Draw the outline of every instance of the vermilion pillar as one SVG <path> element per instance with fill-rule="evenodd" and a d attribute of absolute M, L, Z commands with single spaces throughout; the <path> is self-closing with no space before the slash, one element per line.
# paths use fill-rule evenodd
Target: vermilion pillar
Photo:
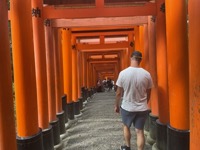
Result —
<path fill-rule="evenodd" d="M 155 22 L 154 20 L 153 22 L 151 17 L 149 17 L 148 22 L 148 29 L 149 45 L 149 71 L 152 77 L 154 86 L 152 89 L 151 96 L 151 113 L 156 116 L 158 116 L 158 99 L 157 82 L 157 66 L 156 61 L 157 63 L 156 58 L 157 54 L 156 49 L 156 37 L 155 26 Z"/>
<path fill-rule="evenodd" d="M 77 71 L 78 75 L 78 96 L 80 99 L 81 95 L 81 87 L 83 86 L 82 83 L 83 78 L 82 73 L 82 64 L 81 66 L 82 62 L 81 53 L 82 52 L 78 51 L 78 61 L 77 59 L 78 63 L 78 73 Z"/>
<path fill-rule="evenodd" d="M 140 44 L 139 31 L 139 26 L 135 26 L 134 29 L 134 45 L 136 50 L 140 50 Z"/>
<path fill-rule="evenodd" d="M 114 77 L 114 81 L 115 83 L 113 84 L 117 84 L 116 83 L 118 77 L 119 71 L 119 62 L 116 62 L 115 69 Z"/>
<path fill-rule="evenodd" d="M 125 69 L 125 62 L 124 57 L 125 53 L 124 55 L 125 51 L 124 53 L 125 50 L 123 50 L 122 52 L 121 50 L 120 56 L 120 60 L 121 70 Z"/>
<path fill-rule="evenodd" d="M 199 27 L 200 25 L 200 21 L 198 18 L 200 15 L 200 10 L 198 6 L 200 6 L 200 1 L 198 0 L 190 0 L 189 3 L 189 59 L 190 67 L 189 65 L 190 77 L 190 150 L 197 150 L 199 149 L 199 145 L 200 133 L 200 126 L 199 122 L 200 118 L 199 112 L 200 100 L 200 77 L 199 79 L 200 73 L 199 68 L 200 60 L 199 58 L 200 54 L 200 50 L 199 52 L 200 46 L 200 41 L 199 43 L 200 33 Z"/>
<path fill-rule="evenodd" d="M 170 123 L 169 122 L 169 110 L 168 91 L 168 87 L 167 68 L 167 58 L 166 39 L 166 29 L 165 12 L 160 11 L 161 8 L 164 8 L 164 0 L 159 0 L 158 3 L 158 7 L 156 21 L 156 39 L 157 65 L 158 86 L 158 94 L 159 102 L 159 121 L 164 124 Z"/>
<path fill-rule="evenodd" d="M 187 8 L 186 1 L 176 1 L 166 0 L 166 20 L 167 46 L 168 68 L 169 97 L 170 123 L 168 127 L 168 150 L 183 149 L 181 150 L 189 149 L 189 85 L 188 54 L 188 40 L 187 35 L 188 37 L 187 30 Z M 181 140 L 177 137 L 180 136 Z"/>
<path fill-rule="evenodd" d="M 95 87 L 98 79 L 97 78 L 97 73 L 94 66 L 96 65 L 92 64 L 92 70 L 93 76 L 92 80 L 93 78 L 92 82 L 93 80 L 92 86 Z"/>
<path fill-rule="evenodd" d="M 156 125 L 156 121 L 158 118 L 158 99 L 157 82 L 157 75 L 156 58 L 156 54 L 157 56 L 156 49 L 155 26 L 155 22 L 153 18 L 149 17 L 148 18 L 148 36 L 149 42 L 148 46 L 149 52 L 148 51 L 149 61 L 149 66 L 148 64 L 149 71 L 152 77 L 153 83 L 154 85 L 151 91 L 151 99 L 150 97 L 151 105 L 151 112 L 149 115 L 149 122 L 150 120 L 149 127 L 149 136 L 148 140 L 151 144 L 155 143 L 156 137 L 156 130 L 157 126 Z"/>
<path fill-rule="evenodd" d="M 59 28 L 58 31 L 58 41 L 57 48 L 60 52 L 59 51 L 60 55 L 59 59 L 61 60 L 59 60 L 60 64 L 60 74 L 61 80 L 60 78 L 61 82 L 60 80 L 61 84 L 60 82 L 61 90 L 61 94 L 64 95 L 64 88 L 63 73 L 63 61 L 62 46 L 62 29 Z"/>
<path fill-rule="evenodd" d="M 82 79 L 83 88 L 84 87 L 86 87 L 86 80 L 87 82 L 86 75 L 86 60 L 85 53 L 83 52 L 81 52 L 82 68 L 83 81 Z"/>
<path fill-rule="evenodd" d="M 48 107 L 45 105 L 43 104 L 48 104 L 47 86 L 46 63 L 45 41 L 44 32 L 44 22 L 42 16 L 42 2 L 38 1 L 32 1 L 32 9 L 34 12 L 32 22 L 33 20 L 33 36 L 34 46 L 35 60 L 36 74 L 37 92 L 38 108 L 38 112 L 39 126 L 43 129 L 45 129 L 49 127 L 48 114 Z M 37 13 L 37 10 L 41 11 L 39 12 L 41 13 Z"/>
<path fill-rule="evenodd" d="M 63 65 L 63 73 L 64 87 L 64 91 L 67 96 L 67 114 L 69 119 L 72 120 L 74 119 L 74 108 L 72 98 L 72 54 L 71 33 L 71 29 L 67 28 L 66 29 L 62 29 L 62 47 Z"/>
<path fill-rule="evenodd" d="M 143 58 L 140 65 L 142 68 L 147 69 L 148 67 L 144 65 L 147 65 L 149 60 L 148 59 L 148 44 L 146 44 L 144 43 L 148 41 L 145 40 L 148 40 L 148 34 L 147 25 L 142 25 L 138 27 L 136 27 L 136 33 L 137 39 L 136 37 L 138 44 L 136 44 L 139 49 L 135 49 L 141 52 L 143 56 Z M 150 100 L 148 104 L 149 108 L 151 107 L 151 102 Z"/>
<path fill-rule="evenodd" d="M 60 61 L 59 59 L 60 65 L 60 81 L 62 100 L 62 110 L 64 110 L 65 122 L 66 124 L 68 121 L 67 111 L 66 108 L 67 100 L 67 96 L 64 92 L 64 84 L 63 69 L 63 59 L 62 44 L 62 29 L 60 28 L 58 28 L 58 41 L 57 46 L 58 46 L 57 48 L 59 52 L 60 50 L 60 59 L 59 57 Z"/>
<path fill-rule="evenodd" d="M 123 69 L 127 68 L 127 64 L 128 66 L 127 61 L 127 49 L 124 49 L 122 54 L 123 58 L 122 56 L 123 60 L 122 65 L 123 63 Z"/>
<path fill-rule="evenodd" d="M 53 34 L 54 36 L 51 26 L 51 21 L 49 20 L 45 20 L 45 35 L 46 53 L 46 59 L 47 69 L 47 73 L 48 97 L 48 103 L 49 117 L 49 121 L 52 126 L 53 129 L 54 145 L 58 145 L 60 142 L 60 137 L 59 120 L 57 119 L 56 112 L 56 103 L 55 86 L 55 65 L 54 67 L 55 59 L 54 60 L 55 53 L 55 49 L 53 46 Z"/>
<path fill-rule="evenodd" d="M 87 88 L 91 87 L 90 86 L 90 66 L 89 59 L 88 55 L 86 55 L 87 57 L 86 58 L 87 62 L 86 63 L 87 77 Z"/>
<path fill-rule="evenodd" d="M 0 150 L 5 150 L 9 149 L 11 150 L 15 150 L 17 149 L 16 142 L 15 121 L 14 123 L 14 112 L 12 86 L 12 80 L 11 65 L 11 61 L 9 45 L 9 39 L 8 34 L 9 36 L 8 29 L 8 15 L 7 4 L 6 0 L 2 0 L 1 2 L 0 0 L 0 25 L 1 23 L 0 30 L 0 73 L 1 71 L 0 80 L 0 144 Z"/>
<path fill-rule="evenodd" d="M 77 71 L 78 75 L 78 98 L 80 102 L 80 107 L 79 107 L 81 111 L 83 108 L 83 95 L 82 91 L 83 83 L 82 85 L 83 78 L 82 71 L 83 73 L 82 68 L 82 64 L 81 66 L 82 62 L 82 57 L 81 56 L 82 54 L 79 50 L 78 53 L 78 61 L 77 59 L 78 63 L 77 66 L 78 64 L 78 73 Z"/>
<path fill-rule="evenodd" d="M 17 128 L 17 132 L 18 138 L 17 136 L 18 149 L 27 149 L 34 150 L 36 149 L 41 150 L 43 149 L 41 132 L 38 126 L 38 116 L 37 101 L 36 88 L 35 65 L 34 56 L 33 39 L 32 26 L 31 5 L 31 1 L 21 0 L 13 0 L 11 3 L 11 22 L 12 40 L 14 72 L 15 91 L 16 105 Z"/>
<path fill-rule="evenodd" d="M 53 141 L 52 126 L 49 126 L 49 122 L 48 105 L 47 83 L 47 79 L 46 62 L 45 39 L 44 32 L 44 21 L 42 17 L 42 9 L 43 5 L 42 1 L 33 0 L 32 3 L 33 19 L 32 17 L 33 27 L 33 31 L 34 51 L 35 57 L 36 77 L 37 99 L 38 105 L 38 113 L 39 127 L 42 128 L 43 136 L 43 146 L 45 150 L 49 149 L 53 149 L 54 144 Z"/>
<path fill-rule="evenodd" d="M 81 52 L 81 56 L 82 68 L 82 74 L 83 76 L 82 81 L 82 85 L 83 85 L 81 89 L 82 89 L 82 93 L 83 101 L 84 103 L 87 98 L 86 90 L 87 84 L 87 66 L 86 68 L 87 62 L 86 53 L 85 52 Z"/>
<path fill-rule="evenodd" d="M 62 29 L 62 48 L 63 64 L 63 73 L 64 87 L 64 91 L 67 95 L 68 99 L 67 97 L 67 102 L 70 103 L 72 102 L 72 96 L 71 89 L 72 91 L 71 87 L 72 85 L 71 80 L 72 76 L 71 69 L 72 71 L 71 65 L 72 65 L 71 61 L 72 59 L 70 55 L 71 55 L 71 30 L 69 29 Z"/>
<path fill-rule="evenodd" d="M 58 36 L 58 30 L 56 29 L 52 30 L 54 31 L 54 37 L 53 35 L 54 43 L 54 57 L 55 63 L 54 61 L 55 71 L 55 85 L 56 89 L 55 87 L 56 93 L 56 112 L 58 113 L 62 112 L 62 105 L 61 100 L 62 92 L 61 77 L 61 67 L 60 63 L 61 65 L 60 59 L 61 55 L 60 54 L 61 50 L 59 48 L 58 43 L 59 45 Z"/>
<path fill-rule="evenodd" d="M 49 121 L 53 121 L 57 119 L 56 116 L 56 104 L 55 97 L 56 99 L 55 92 L 55 74 L 54 69 L 55 71 L 54 64 L 54 60 L 55 62 L 54 56 L 53 39 L 52 28 L 50 27 L 50 20 L 46 20 L 46 25 L 48 21 L 49 24 L 47 25 L 45 27 L 45 33 L 46 45 L 46 49 L 47 63 L 46 61 L 47 67 L 47 77 L 48 93 L 49 111 Z"/>
<path fill-rule="evenodd" d="M 144 55 L 145 55 L 144 52 L 145 54 L 144 47 L 144 41 L 145 43 L 144 38 L 144 34 L 145 36 L 144 31 L 144 26 L 143 25 L 139 26 L 139 48 L 141 48 L 137 50 L 139 51 L 143 54 L 143 58 L 144 60 L 142 60 L 141 65 L 141 67 L 145 68 L 145 62 Z"/>
<path fill-rule="evenodd" d="M 133 52 L 135 48 L 135 47 L 133 39 L 133 34 L 129 34 L 128 37 L 129 44 L 128 51 L 128 66 L 130 63 L 130 57 Z"/>
<path fill-rule="evenodd" d="M 89 87 L 90 89 L 93 85 L 92 82 L 93 84 L 93 79 L 92 81 L 93 77 L 92 66 L 91 60 L 89 63 L 89 72 L 90 76 L 89 81 Z"/>
<path fill-rule="evenodd" d="M 73 46 L 72 51 L 72 100 L 75 102 L 77 102 L 78 98 L 78 83 L 77 81 L 78 77 L 77 70 L 78 72 L 77 68 L 78 70 L 77 66 L 78 67 L 77 63 L 78 65 L 77 60 L 77 51 L 75 47 L 76 41 L 76 40 L 74 37 L 72 40 L 72 48 Z"/>
<path fill-rule="evenodd" d="M 92 68 L 91 63 L 89 59 L 89 56 L 86 57 L 88 57 L 87 62 L 87 98 L 91 96 L 90 93 L 91 93 L 92 79 Z"/>
<path fill-rule="evenodd" d="M 158 106 L 159 118 L 156 122 L 157 128 L 157 135 L 156 144 L 158 148 L 163 150 L 167 149 L 167 125 L 169 122 L 169 108 L 168 91 L 168 87 L 167 68 L 167 58 L 166 39 L 166 28 L 165 13 L 164 8 L 165 8 L 164 4 L 164 0 L 158 0 L 157 3 L 157 15 L 155 19 L 156 23 L 156 42 L 157 62 L 157 69 L 158 89 Z"/>
<path fill-rule="evenodd" d="M 125 66 L 123 67 L 128 68 L 126 67 L 130 66 L 129 60 L 130 61 L 129 49 L 127 47 L 124 51 L 124 64 Z"/>
<path fill-rule="evenodd" d="M 65 113 L 62 106 L 62 99 L 63 93 L 62 87 L 61 64 L 61 49 L 59 38 L 59 32 L 57 28 L 54 28 L 53 31 L 53 35 L 54 53 L 54 59 L 55 77 L 55 90 L 56 108 L 56 113 L 57 117 L 59 120 L 59 122 L 60 134 L 64 135 L 66 131 L 65 128 Z"/>
<path fill-rule="evenodd" d="M 74 102 L 74 113 L 75 115 L 79 115 L 80 113 L 80 102 L 78 98 L 78 73 L 77 75 L 78 71 L 78 61 L 77 56 L 78 58 L 78 53 L 76 47 L 75 48 L 76 42 L 76 38 L 72 38 L 72 48 L 73 46 L 72 51 L 72 99 Z"/>
<path fill-rule="evenodd" d="M 145 69 L 149 71 L 149 64 L 150 66 L 149 61 L 149 37 L 148 33 L 149 35 L 148 30 L 148 25 L 146 24 L 144 25 L 143 26 L 143 36 L 142 34 L 143 38 L 143 42 L 140 44 L 142 44 L 144 48 L 142 61 L 144 66 L 144 70 Z"/>

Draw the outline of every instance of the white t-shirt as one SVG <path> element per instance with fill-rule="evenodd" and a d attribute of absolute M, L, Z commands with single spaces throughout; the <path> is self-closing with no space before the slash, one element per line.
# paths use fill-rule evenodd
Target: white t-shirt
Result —
<path fill-rule="evenodd" d="M 121 106 L 124 109 L 131 112 L 142 111 L 144 111 L 148 109 L 147 100 L 147 94 L 146 90 L 152 88 L 153 84 L 152 79 L 150 73 L 142 68 L 130 67 L 129 67 L 120 72 L 116 85 L 123 88 L 124 90 L 123 98 Z"/>

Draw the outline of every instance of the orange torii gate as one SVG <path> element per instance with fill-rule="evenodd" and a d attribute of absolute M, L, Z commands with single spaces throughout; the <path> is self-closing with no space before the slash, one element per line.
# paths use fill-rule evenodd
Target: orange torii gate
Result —
<path fill-rule="evenodd" d="M 134 36 L 128 35 L 132 42 L 133 40 L 135 49 L 142 50 L 146 62 L 143 66 L 147 65 L 153 77 L 156 85 L 156 75 L 158 82 L 158 100 L 156 100 L 156 92 L 151 104 L 152 114 L 159 118 L 156 120 L 157 126 L 156 143 L 158 148 L 177 149 L 189 149 L 194 150 L 198 149 L 199 130 L 200 126 L 198 123 L 199 113 L 198 101 L 199 99 L 199 73 L 198 60 L 199 52 L 197 51 L 199 46 L 198 37 L 199 33 L 197 29 L 200 24 L 198 20 L 199 10 L 199 0 L 189 0 L 189 40 L 187 39 L 187 2 L 172 2 L 169 0 L 157 0 L 156 3 L 149 4 L 136 9 L 132 7 L 116 8 L 104 8 L 104 2 L 97 0 L 96 2 L 97 8 L 87 9 L 77 9 L 79 13 L 65 14 L 74 11 L 73 9 L 61 9 L 50 6 L 43 6 L 43 1 L 25 1 L 15 0 L 11 1 L 11 9 L 10 13 L 13 53 L 15 88 L 17 127 L 17 145 L 15 139 L 15 129 L 12 98 L 12 89 L 9 51 L 8 26 L 7 22 L 8 18 L 6 0 L 0 1 L 0 14 L 1 18 L 0 35 L 0 74 L 0 113 L 0 149 L 22 149 L 22 147 L 41 150 L 45 147 L 51 147 L 52 150 L 55 144 L 63 143 L 61 140 L 53 141 L 52 134 L 46 139 L 52 140 L 46 145 L 42 139 L 45 139 L 45 130 L 49 133 L 59 131 L 53 134 L 59 134 L 61 126 L 55 130 L 48 124 L 55 121 L 61 123 L 59 116 L 64 114 L 62 109 L 60 100 L 62 95 L 67 94 L 67 101 L 69 110 L 68 115 L 72 120 L 74 117 L 74 102 L 78 102 L 81 95 L 80 87 L 93 85 L 93 83 L 88 84 L 90 79 L 86 72 L 90 66 L 87 64 L 88 54 L 96 47 L 90 45 L 90 50 L 79 50 L 74 53 L 69 54 L 72 50 L 71 36 L 68 32 L 65 19 L 69 19 L 71 23 L 70 31 L 72 27 L 78 27 L 78 25 L 70 19 L 79 18 L 105 17 L 119 17 L 149 15 L 155 15 L 155 22 L 145 22 L 145 17 L 141 20 L 135 19 L 134 22 L 139 22 L 138 26 L 134 26 Z M 123 42 L 117 45 L 128 49 L 120 53 L 122 61 L 117 64 L 123 68 L 127 67 L 129 63 L 128 59 L 131 52 L 134 48 L 129 46 L 130 42 Z M 44 19 L 48 19 L 54 24 L 45 27 L 46 33 L 45 37 L 43 23 Z M 73 62 L 83 62 L 79 65 L 73 64 L 79 73 L 83 75 L 82 77 L 71 67 Z M 57 84 L 56 87 L 49 87 L 53 85 L 55 80 L 59 83 L 63 81 L 64 91 L 61 84 Z M 46 57 L 46 50 L 49 47 L 53 51 L 49 51 L 50 56 Z M 86 48 L 85 45 L 77 44 L 78 49 Z M 45 42 L 45 38 L 52 38 L 50 43 Z M 61 32 L 57 36 L 58 27 L 63 28 Z M 48 94 L 54 94 L 52 99 L 47 98 Z M 164 9 L 164 3 L 166 3 L 166 12 L 159 11 Z M 46 60 L 50 63 L 52 67 L 46 66 Z M 63 78 L 59 74 L 59 69 L 64 74 Z M 6 141 L 8 134 L 10 141 Z M 55 77 L 46 77 L 47 71 L 49 76 Z M 111 43 L 110 48 L 115 48 Z M 145 43 L 146 39 L 148 38 L 149 42 Z M 12 116 L 8 120 L 6 116 Z M 116 12 L 115 10 L 126 10 Z M 103 11 L 103 14 L 96 12 Z M 101 43 L 97 47 L 101 48 Z M 56 52 L 60 49 L 60 54 Z M 53 84 L 48 84 L 49 80 Z M 77 54 L 79 56 L 76 61 Z M 51 92 L 47 92 L 49 88 Z M 101 35 L 101 42 L 103 38 Z"/>

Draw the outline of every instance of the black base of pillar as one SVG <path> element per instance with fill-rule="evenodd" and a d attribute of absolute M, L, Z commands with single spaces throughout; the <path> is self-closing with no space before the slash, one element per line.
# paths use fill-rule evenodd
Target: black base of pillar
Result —
<path fill-rule="evenodd" d="M 43 144 L 44 150 L 54 150 L 54 145 L 53 134 L 53 130 L 51 124 L 49 128 L 42 131 L 43 139 Z"/>
<path fill-rule="evenodd" d="M 96 87 L 93 87 L 93 96 L 96 92 Z"/>
<path fill-rule="evenodd" d="M 86 101 L 89 97 L 89 91 L 87 87 L 85 90 L 86 95 L 85 99 L 86 97 Z"/>
<path fill-rule="evenodd" d="M 62 112 L 58 113 L 57 112 L 57 117 L 59 120 L 59 122 L 60 134 L 64 134 L 66 132 L 65 127 L 65 115 L 63 110 Z"/>
<path fill-rule="evenodd" d="M 88 97 L 91 98 L 92 94 L 91 89 L 88 89 Z"/>
<path fill-rule="evenodd" d="M 76 101 L 75 103 L 74 101 L 74 115 L 79 115 L 80 113 L 80 101 Z"/>
<path fill-rule="evenodd" d="M 92 97 L 94 94 L 94 88 L 91 89 L 92 93 Z"/>
<path fill-rule="evenodd" d="M 49 123 L 52 125 L 53 132 L 54 144 L 54 145 L 58 145 L 60 142 L 60 130 L 59 123 L 59 119 L 56 120 Z"/>
<path fill-rule="evenodd" d="M 167 133 L 167 150 L 189 150 L 189 130 L 178 130 L 173 128 L 169 125 L 168 124 Z"/>
<path fill-rule="evenodd" d="M 154 140 L 156 140 L 157 127 L 156 126 L 156 121 L 158 118 L 159 117 L 155 116 L 151 113 L 149 115 L 149 131 L 150 137 Z"/>
<path fill-rule="evenodd" d="M 62 98 L 62 108 L 64 112 L 65 122 L 66 124 L 68 122 L 67 109 L 67 105 L 66 107 L 67 101 L 67 95 L 63 95 Z"/>
<path fill-rule="evenodd" d="M 81 96 L 79 99 L 80 104 L 79 107 L 81 111 L 83 108 L 83 98 Z"/>
<path fill-rule="evenodd" d="M 74 118 L 74 103 L 73 102 L 71 103 L 67 103 L 67 113 L 68 119 L 73 120 Z"/>
<path fill-rule="evenodd" d="M 158 118 L 156 121 L 157 130 L 157 134 L 156 137 L 157 135 L 156 142 L 157 148 L 160 150 L 167 150 L 167 126 L 166 124 L 162 124 L 159 120 Z"/>
<path fill-rule="evenodd" d="M 81 93 L 83 101 L 84 103 L 86 99 L 86 92 L 85 87 L 82 87 L 81 89 Z"/>
<path fill-rule="evenodd" d="M 44 150 L 43 147 L 42 131 L 40 129 L 39 133 L 36 134 L 36 135 L 28 137 L 18 137 L 18 136 L 16 137 L 17 143 L 17 149 L 20 150 Z"/>

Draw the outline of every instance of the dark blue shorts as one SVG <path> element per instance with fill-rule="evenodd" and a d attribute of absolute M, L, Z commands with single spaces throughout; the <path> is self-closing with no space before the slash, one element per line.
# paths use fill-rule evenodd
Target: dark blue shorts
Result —
<path fill-rule="evenodd" d="M 144 129 L 144 125 L 149 112 L 147 109 L 147 111 L 135 112 L 131 112 L 127 111 L 122 108 L 121 109 L 120 113 L 121 111 L 122 120 L 123 124 L 130 128 L 132 123 L 136 129 L 142 129 L 140 130 Z"/>

